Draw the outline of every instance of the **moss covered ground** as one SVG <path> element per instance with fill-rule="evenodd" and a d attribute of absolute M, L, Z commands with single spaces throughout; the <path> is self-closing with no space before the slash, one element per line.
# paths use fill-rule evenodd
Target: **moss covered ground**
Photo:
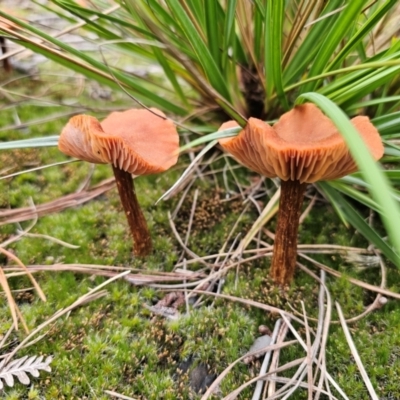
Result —
<path fill-rule="evenodd" d="M 223 299 L 204 298 L 200 307 L 179 306 L 180 317 L 174 321 L 155 314 L 148 309 L 165 296 L 165 292 L 151 287 L 133 285 L 123 279 L 106 286 L 109 295 L 77 308 L 45 329 L 43 337 L 31 346 L 21 350 L 17 355 L 54 355 L 51 374 L 44 372 L 27 387 L 17 382 L 13 388 L 6 388 L 0 396 L 5 399 L 109 399 L 106 389 L 139 399 L 180 399 L 197 398 L 190 389 L 191 371 L 199 365 L 204 366 L 208 375 L 217 374 L 248 351 L 258 333 L 259 325 L 265 325 L 272 330 L 278 316 L 259 309 Z M 118 196 L 115 188 L 85 204 L 41 217 L 27 235 L 6 247 L 27 264 L 96 264 L 126 267 L 143 271 L 170 272 L 181 257 L 182 249 L 171 229 L 167 214 L 177 207 L 181 194 L 155 205 L 156 201 L 178 178 L 187 164 L 188 156 L 183 156 L 178 165 L 169 172 L 136 180 L 137 192 L 153 236 L 155 252 L 145 260 L 133 259 L 132 244 Z M 188 229 L 195 189 L 199 192 L 188 244 L 192 251 L 201 256 L 218 253 L 238 219 L 241 218 L 233 236 L 246 233 L 257 216 L 256 206 L 251 206 L 243 216 L 243 201 L 234 195 L 227 201 L 227 190 L 222 172 L 223 160 L 212 164 L 202 178 L 195 180 L 175 218 L 176 230 L 184 237 Z M 400 398 L 400 302 L 390 299 L 385 306 L 350 325 L 352 335 L 373 385 L 381 398 Z M 298 270 L 294 284 L 283 293 L 268 280 L 269 259 L 264 257 L 225 274 L 222 293 L 300 312 L 302 300 L 310 317 L 317 317 L 318 283 L 303 272 Z M 68 271 L 37 272 L 36 277 L 48 301 L 40 301 L 27 276 L 9 278 L 9 283 L 28 327 L 32 329 L 107 279 L 102 277 Z M 0 181 L 0 208 L 15 208 L 47 202 L 76 191 L 91 171 L 89 163 L 75 162 L 20 175 Z M 347 277 L 352 276 L 379 286 L 379 267 L 365 268 L 348 262 L 339 253 L 333 255 L 313 254 L 317 260 L 345 274 L 344 278 L 327 277 L 327 283 L 333 299 L 341 304 L 346 317 L 358 316 L 375 296 L 350 283 Z M 67 120 L 66 116 L 20 129 L 9 129 L 16 112 L 22 122 L 42 119 L 73 109 L 32 102 L 11 105 L 4 96 L 0 101 L 0 141 L 58 134 Z M 330 205 L 320 197 L 300 229 L 299 242 L 303 244 L 332 244 L 367 248 L 368 244 L 357 232 L 344 226 Z M 327 350 L 328 369 L 351 399 L 369 399 L 340 325 L 331 324 Z M 3 175 L 40 165 L 67 160 L 56 148 L 0 151 L 0 168 Z M 248 365 L 239 362 L 222 382 L 220 390 L 224 395 L 259 373 L 260 360 Z M 84 92 L 80 98 L 81 104 L 98 109 L 89 113 L 103 117 L 106 107 L 124 108 L 132 105 L 120 99 L 92 101 Z M 4 335 L 13 323 L 5 296 L 1 292 L 0 313 L 0 335 Z M 1 243 L 15 235 L 18 228 L 27 228 L 29 222 L 7 224 L 0 227 Z M 110 167 L 95 166 L 90 181 L 92 186 L 113 175 Z M 1 350 L 4 355 L 27 335 L 21 330 L 13 332 Z M 387 288 L 398 292 L 399 272 L 389 264 Z M 244 169 L 236 169 L 235 175 L 242 185 L 249 185 L 258 177 Z M 302 352 L 297 346 L 281 351 L 282 363 L 298 358 Z M 16 81 L 13 89 L 24 93 L 27 81 L 34 91 L 40 91 L 40 84 L 25 79 Z M 72 249 L 37 234 L 46 235 L 79 247 Z M 298 391 L 291 399 L 307 398 L 306 392 Z M 251 398 L 252 390 L 248 387 L 239 398 Z M 188 265 L 191 270 L 202 270 L 201 262 Z M 0 256 L 2 267 L 13 264 L 4 256 Z M 268 232 L 262 231 L 261 239 L 270 243 Z M 57 101 L 66 100 L 61 86 Z M 229 185 L 236 190 L 234 178 L 229 176 Z M 273 220 L 265 228 L 274 231 Z M 271 183 L 263 182 L 260 192 Z M 310 188 L 310 196 L 317 192 Z M 184 365 L 190 365 L 186 373 Z"/>

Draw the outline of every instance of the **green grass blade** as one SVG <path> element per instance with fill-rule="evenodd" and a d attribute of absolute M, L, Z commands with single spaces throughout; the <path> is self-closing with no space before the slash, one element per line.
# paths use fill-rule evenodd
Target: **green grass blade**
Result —
<path fill-rule="evenodd" d="M 99 23 L 100 19 L 94 20 L 90 18 L 95 14 L 90 13 L 86 8 L 78 6 L 72 3 L 63 1 L 55 1 L 56 5 L 57 4 L 65 10 L 76 16 L 80 20 L 86 21 L 86 28 L 90 27 L 90 30 L 101 37 L 111 40 L 116 39 L 120 39 L 120 35 L 107 28 L 104 23 Z"/>
<path fill-rule="evenodd" d="M 372 209 L 377 212 L 381 212 L 381 211 L 375 202 L 371 199 L 371 197 L 357 189 L 348 184 L 339 180 L 328 182 L 331 187 L 352 198 L 358 202 Z"/>
<path fill-rule="evenodd" d="M 264 2 L 260 0 L 254 0 L 254 2 L 258 12 L 260 13 L 263 19 L 265 19 L 265 16 L 266 14 Z"/>
<path fill-rule="evenodd" d="M 144 18 L 150 19 L 154 23 L 158 25 L 163 32 L 167 33 L 172 28 L 174 35 L 171 36 L 171 38 L 176 37 L 181 39 L 183 33 L 179 24 L 173 17 L 169 11 L 164 5 L 158 1 L 150 0 L 125 0 L 126 5 L 125 6 L 129 11 L 134 18 L 137 23 L 143 22 Z M 167 29 L 168 26 L 170 29 Z"/>
<path fill-rule="evenodd" d="M 211 55 L 215 62 L 218 67 L 221 68 L 221 56 L 220 41 L 217 39 L 222 36 L 219 30 L 218 13 L 218 7 L 219 5 L 217 1 L 210 1 L 212 2 L 203 3 L 205 13 L 206 25 L 206 30 L 208 47 L 210 51 Z"/>
<path fill-rule="evenodd" d="M 235 40 L 235 30 L 234 32 L 235 24 L 235 16 L 236 10 L 237 0 L 232 0 L 227 3 L 225 14 L 224 31 L 222 41 L 221 62 L 222 68 L 225 69 L 228 63 L 229 59 L 229 50 L 232 46 L 232 41 Z"/>
<path fill-rule="evenodd" d="M 362 41 L 359 41 L 355 46 L 356 52 L 357 50 L 358 57 L 359 57 L 361 62 L 364 63 L 367 59 L 368 58 L 367 55 L 366 50 Z"/>
<path fill-rule="evenodd" d="M 399 257 L 388 244 L 388 243 L 384 241 L 376 230 L 366 223 L 364 218 L 343 196 L 330 186 L 328 182 L 319 182 L 318 185 L 329 198 L 331 202 L 335 204 L 336 207 L 340 209 L 343 214 L 350 224 L 354 227 L 370 242 L 374 244 L 377 248 L 381 250 L 384 255 L 393 262 L 396 266 L 400 268 L 400 262 Z"/>
<path fill-rule="evenodd" d="M 388 178 L 392 182 L 400 183 L 400 170 L 384 170 L 385 174 Z"/>
<path fill-rule="evenodd" d="M 344 185 L 350 186 L 351 185 L 356 185 L 363 188 L 368 189 L 368 185 L 362 178 L 360 172 L 355 173 L 341 178 L 334 182 L 339 182 Z M 392 184 L 400 183 L 400 170 L 382 170 L 383 174 L 389 179 Z M 396 200 L 400 201 L 400 190 L 396 189 L 393 186 L 392 192 Z"/>
<path fill-rule="evenodd" d="M 187 100 L 187 96 L 184 93 L 179 83 L 176 75 L 170 66 L 168 60 L 160 49 L 156 47 L 152 47 L 156 58 L 160 65 L 163 69 L 166 76 L 172 85 L 175 92 L 181 100 L 183 105 L 189 109 L 189 104 Z"/>
<path fill-rule="evenodd" d="M 330 97 L 334 94 L 345 92 L 347 87 L 351 84 L 355 84 L 362 79 L 377 73 L 378 68 L 388 68 L 394 66 L 399 66 L 400 62 L 399 58 L 400 54 L 400 41 L 397 41 L 392 47 L 393 51 L 388 51 L 382 52 L 371 58 L 366 62 L 362 64 L 350 65 L 350 66 L 322 73 L 313 77 L 304 79 L 285 88 L 286 92 L 306 84 L 338 75 L 343 75 L 333 80 L 319 89 L 319 93 Z"/>
<path fill-rule="evenodd" d="M 282 0 L 267 0 L 267 6 L 265 24 L 265 79 L 267 92 L 267 96 L 270 98 L 275 88 L 278 97 L 284 109 L 288 109 L 289 107 L 283 87 L 282 78 L 282 44 L 284 9 L 285 2 Z"/>
<path fill-rule="evenodd" d="M 370 192 L 373 198 L 382 211 L 380 214 L 385 227 L 395 251 L 398 255 L 396 265 L 400 267 L 400 215 L 399 206 L 394 199 L 391 187 L 386 177 L 382 172 L 372 157 L 367 147 L 362 139 L 347 117 L 339 107 L 329 99 L 317 93 L 305 93 L 299 97 L 297 101 L 307 100 L 314 103 L 330 118 L 344 138 L 355 161 L 359 168 L 364 180 L 368 183 Z"/>
<path fill-rule="evenodd" d="M 376 89 L 380 88 L 387 83 L 393 78 L 399 74 L 400 66 L 396 66 L 398 67 L 383 68 L 370 73 L 366 77 L 355 82 L 347 88 L 344 86 L 340 92 L 329 97 L 336 103 L 341 105 L 345 109 L 352 104 L 367 95 L 371 93 Z"/>
<path fill-rule="evenodd" d="M 381 116 L 373 119 L 372 121 L 381 134 L 384 137 L 390 134 L 400 132 L 400 111 Z"/>
<path fill-rule="evenodd" d="M 48 137 L 43 137 L 20 140 L 3 142 L 0 142 L 0 150 L 5 150 L 25 148 L 49 147 L 53 147 L 58 146 L 58 142 L 59 136 L 46 136 Z"/>
<path fill-rule="evenodd" d="M 385 161 L 388 162 L 392 161 L 393 162 L 399 162 L 400 160 L 400 150 L 395 146 L 391 147 L 386 147 L 385 150 Z"/>
<path fill-rule="evenodd" d="M 238 132 L 243 128 L 239 127 L 233 127 L 235 128 L 231 128 L 211 133 L 194 140 L 180 147 L 180 152 L 186 151 L 187 150 L 205 143 L 218 140 L 222 138 L 233 137 L 231 136 L 236 136 Z"/>
<path fill-rule="evenodd" d="M 356 110 L 362 108 L 378 105 L 390 103 L 395 103 L 400 101 L 400 95 L 396 95 L 398 96 L 392 96 L 382 97 L 370 100 L 362 101 L 358 103 L 354 103 L 354 104 L 347 107 L 348 111 L 352 110 Z M 376 118 L 374 118 L 375 122 Z"/>
<path fill-rule="evenodd" d="M 219 69 L 217 64 L 213 58 L 208 46 L 204 41 L 202 37 L 193 24 L 191 20 L 178 0 L 166 0 L 167 4 L 175 17 L 180 24 L 183 31 L 197 56 L 197 60 L 202 66 L 204 72 L 213 88 L 217 90 L 226 100 L 230 101 L 230 94 L 228 88 L 228 84 Z"/>
<path fill-rule="evenodd" d="M 151 32 L 158 41 L 164 43 L 166 46 L 174 48 L 178 52 L 191 59 L 195 58 L 195 54 L 184 38 L 185 37 L 178 22 L 172 16 L 168 9 L 158 2 L 151 0 L 127 0 L 125 6 L 134 21 L 145 31 Z M 144 35 L 145 39 L 148 36 Z"/>
<path fill-rule="evenodd" d="M 343 4 L 343 0 L 330 0 L 328 3 L 321 16 L 329 15 L 321 20 L 315 23 L 311 28 L 307 28 L 307 33 L 305 38 L 298 48 L 289 62 L 283 73 L 283 77 L 284 85 L 286 86 L 299 80 L 315 57 L 321 46 L 326 35 L 339 16 L 337 13 L 330 15 L 332 12 L 337 9 Z"/>
<path fill-rule="evenodd" d="M 372 14 L 350 39 L 335 57 L 335 58 L 325 70 L 329 70 L 337 68 L 339 63 L 341 63 L 348 54 L 355 46 L 359 44 L 364 37 L 370 33 L 374 26 L 380 22 L 385 15 L 397 2 L 397 0 L 388 0 L 383 4 L 376 10 Z"/>
<path fill-rule="evenodd" d="M 137 82 L 131 77 L 126 76 L 118 71 L 114 71 L 114 77 L 109 74 L 112 69 L 100 63 L 101 70 L 97 70 L 88 64 L 81 63 L 79 60 L 74 60 L 67 55 L 33 42 L 23 41 L 24 47 L 28 48 L 66 67 L 100 83 L 104 84 L 115 90 L 121 91 L 121 84 L 127 92 L 140 101 L 145 103 L 154 105 L 174 114 L 181 115 L 186 115 L 187 111 L 163 97 L 157 95 L 152 91 L 145 88 L 141 83 Z"/>
<path fill-rule="evenodd" d="M 102 20 L 102 21 L 106 21 L 115 27 L 122 27 L 130 29 L 132 31 L 150 39 L 156 40 L 157 38 L 154 34 L 145 29 L 143 29 L 124 18 L 119 17 L 112 15 L 99 11 L 93 9 L 83 8 L 73 3 L 68 3 L 52 0 L 57 4 L 64 9 L 74 14 L 79 16 L 79 18 L 83 19 L 90 25 L 96 23 L 91 18 L 95 16 Z"/>
<path fill-rule="evenodd" d="M 265 18 L 261 12 L 260 13 L 259 7 L 255 7 L 254 12 L 254 35 L 253 33 L 254 41 L 254 46 L 253 51 L 256 59 L 260 65 L 263 61 L 262 58 L 265 51 L 264 49 L 265 45 L 263 38 L 264 38 L 264 22 Z"/>
<path fill-rule="evenodd" d="M 183 4 L 187 11 L 191 10 L 190 11 L 192 17 L 192 21 L 194 19 L 198 22 L 201 27 L 202 31 L 206 31 L 206 17 L 208 4 L 206 5 L 203 0 L 181 0 L 182 5 Z M 212 2 L 214 6 L 216 2 Z"/>
<path fill-rule="evenodd" d="M 326 68 L 330 59 L 334 53 L 340 42 L 344 39 L 346 34 L 353 25 L 365 4 L 365 0 L 353 0 L 348 2 L 345 8 L 341 11 L 339 16 L 329 31 L 325 30 L 324 35 L 324 40 L 317 54 L 309 72 L 307 76 L 311 77 L 317 75 L 323 72 Z M 302 88 L 303 92 L 313 91 L 319 82 L 311 82 Z"/>

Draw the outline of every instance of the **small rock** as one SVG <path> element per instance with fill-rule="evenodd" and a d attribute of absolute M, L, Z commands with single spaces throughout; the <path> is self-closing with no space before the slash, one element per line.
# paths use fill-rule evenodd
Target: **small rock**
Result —
<path fill-rule="evenodd" d="M 250 355 L 243 359 L 244 364 L 248 364 L 252 362 L 256 359 L 264 355 L 267 351 L 263 349 L 266 347 L 270 344 L 272 340 L 271 336 L 268 335 L 264 335 L 257 338 L 251 347 L 248 353 Z M 253 353 L 256 352 L 255 354 L 251 354 L 249 353 Z"/>

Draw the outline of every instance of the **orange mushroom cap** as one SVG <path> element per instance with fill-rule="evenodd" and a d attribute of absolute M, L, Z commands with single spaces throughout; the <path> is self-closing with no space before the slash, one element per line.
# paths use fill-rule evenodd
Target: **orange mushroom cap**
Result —
<path fill-rule="evenodd" d="M 220 145 L 240 162 L 247 167 L 267 177 L 278 177 L 285 181 L 290 179 L 310 183 L 320 180 L 332 180 L 354 172 L 358 169 L 348 149 L 344 140 L 331 120 L 323 114 L 319 108 L 310 102 L 298 106 L 283 115 L 273 127 L 262 121 L 254 118 L 250 118 L 245 128 L 236 137 L 224 138 L 219 140 Z M 366 116 L 358 116 L 350 120 L 363 139 L 375 160 L 381 159 L 384 150 L 379 133 Z M 221 125 L 220 130 L 231 128 L 238 125 L 233 120 Z"/>
<path fill-rule="evenodd" d="M 144 175 L 156 173 L 167 170 L 177 162 L 179 146 L 179 136 L 173 123 L 165 118 L 164 114 L 156 109 L 147 110 L 139 109 L 131 109 L 123 112 L 112 112 L 101 124 L 96 118 L 86 115 L 79 115 L 71 118 L 60 134 L 58 146 L 61 151 L 70 156 L 93 163 L 109 163 L 119 168 L 135 175 Z"/>

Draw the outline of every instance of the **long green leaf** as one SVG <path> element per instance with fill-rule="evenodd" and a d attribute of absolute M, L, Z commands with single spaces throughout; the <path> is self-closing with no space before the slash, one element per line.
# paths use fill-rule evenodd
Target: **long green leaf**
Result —
<path fill-rule="evenodd" d="M 330 182 L 328 182 L 331 187 L 335 189 L 352 198 L 358 202 L 370 208 L 375 211 L 379 212 L 381 211 L 375 202 L 371 198 L 371 197 L 361 191 L 356 189 L 352 186 L 340 181 L 341 180 L 337 180 Z"/>
<path fill-rule="evenodd" d="M 393 113 L 381 116 L 381 117 L 374 118 L 372 121 L 381 134 L 382 136 L 386 136 L 390 134 L 400 132 L 400 111 Z"/>
<path fill-rule="evenodd" d="M 227 100 L 230 101 L 230 94 L 228 89 L 228 85 L 211 54 L 208 47 L 188 16 L 179 1 L 180 0 L 166 0 L 166 2 L 181 25 L 183 31 L 197 56 L 198 62 L 202 65 L 203 70 L 212 86 L 215 89 Z"/>
<path fill-rule="evenodd" d="M 221 69 L 221 55 L 220 42 L 218 39 L 221 35 L 219 31 L 218 10 L 218 5 L 219 5 L 217 1 L 212 1 L 205 4 L 203 3 L 205 13 L 206 25 L 207 41 L 210 52 L 217 66 Z"/>
<path fill-rule="evenodd" d="M 358 64 L 322 73 L 313 77 L 304 79 L 285 88 L 286 93 L 287 92 L 306 84 L 331 77 L 335 77 L 338 75 L 342 75 L 341 77 L 334 79 L 319 89 L 319 93 L 329 97 L 333 93 L 345 91 L 346 86 L 353 84 L 376 73 L 379 68 L 383 69 L 400 65 L 400 50 L 400 40 L 395 44 L 396 52 L 392 54 L 388 54 L 388 52 L 383 52 L 371 58 L 366 62 L 362 64 Z"/>
<path fill-rule="evenodd" d="M 25 148 L 48 147 L 53 147 L 58 145 L 59 136 L 46 136 L 48 137 L 33 138 L 21 140 L 14 141 L 0 142 L 0 150 L 5 150 Z"/>
<path fill-rule="evenodd" d="M 204 33 L 206 31 L 206 27 L 207 9 L 208 5 L 204 4 L 204 0 L 181 0 L 181 2 L 184 6 L 186 10 L 190 10 L 190 12 L 193 18 L 195 18 L 201 27 L 201 29 Z M 212 2 L 212 6 L 213 8 L 216 2 Z"/>
<path fill-rule="evenodd" d="M 221 60 L 221 64 L 223 69 L 225 69 L 228 63 L 229 57 L 229 50 L 232 46 L 232 41 L 234 38 L 235 16 L 236 10 L 237 0 L 232 0 L 228 2 L 227 7 L 225 12 L 224 31 L 222 39 Z"/>
<path fill-rule="evenodd" d="M 93 20 L 89 17 L 94 16 L 86 8 L 80 7 L 75 4 L 60 0 L 62 1 L 56 1 L 61 7 L 85 22 L 91 29 L 91 31 L 100 36 L 109 40 L 120 39 L 120 37 L 117 33 L 112 31 L 112 30 L 107 28 L 104 24 L 99 23 L 99 20 Z"/>
<path fill-rule="evenodd" d="M 350 39 L 346 44 L 335 57 L 335 58 L 329 65 L 325 70 L 329 70 L 337 68 L 338 64 L 343 61 L 346 56 L 364 37 L 370 33 L 374 26 L 380 22 L 385 15 L 397 2 L 397 0 L 388 0 L 383 4 L 376 10 L 372 14 Z"/>
<path fill-rule="evenodd" d="M 345 217 L 353 227 L 354 227 L 370 242 L 380 249 L 384 255 L 393 262 L 396 266 L 400 268 L 400 262 L 399 257 L 388 244 L 381 237 L 378 232 L 365 222 L 364 218 L 360 214 L 345 198 L 328 184 L 328 182 L 319 182 L 318 185 L 328 197 L 335 206 L 339 208 Z"/>
<path fill-rule="evenodd" d="M 398 94 L 397 96 L 393 96 L 381 97 L 374 99 L 362 101 L 358 103 L 354 103 L 354 104 L 347 107 L 348 111 L 352 110 L 356 110 L 362 108 L 366 108 L 366 107 L 378 105 L 390 103 L 396 103 L 400 101 L 400 97 Z M 375 122 L 376 118 L 374 118 Z"/>
<path fill-rule="evenodd" d="M 111 71 L 107 67 L 101 68 L 105 71 L 98 71 L 85 64 L 73 59 L 66 55 L 32 42 L 23 41 L 24 47 L 28 48 L 54 61 L 59 64 L 64 66 L 100 83 L 108 86 L 115 90 L 121 91 L 121 84 L 127 93 L 143 103 L 152 104 L 172 113 L 180 115 L 185 115 L 187 111 L 166 99 L 159 96 L 144 87 L 144 85 L 134 81 L 133 77 L 128 77 L 116 71 L 115 72 L 115 77 L 109 75 L 106 73 Z M 120 82 L 118 85 L 118 79 Z"/>
<path fill-rule="evenodd" d="M 233 127 L 235 128 L 231 128 L 219 131 L 213 132 L 192 141 L 180 147 L 180 151 L 182 154 L 182 152 L 187 150 L 205 143 L 207 143 L 218 140 L 222 138 L 233 137 L 231 136 L 236 136 L 237 134 L 241 129 L 240 127 Z"/>
<path fill-rule="evenodd" d="M 89 18 L 95 16 L 102 20 L 108 22 L 114 26 L 127 28 L 150 39 L 156 40 L 157 38 L 154 34 L 134 24 L 126 18 L 123 18 L 112 15 L 106 14 L 104 12 L 79 6 L 79 5 L 69 2 L 62 1 L 58 0 L 51 0 L 57 4 L 64 9 L 78 16 L 86 21 L 90 25 L 96 22 Z M 87 18 L 84 17 L 87 15 Z"/>
<path fill-rule="evenodd" d="M 183 33 L 180 26 L 177 21 L 173 17 L 169 11 L 169 10 L 165 8 L 164 4 L 158 1 L 150 0 L 126 0 L 125 2 L 128 10 L 136 17 L 135 19 L 137 23 L 141 23 L 143 19 L 147 19 L 158 25 L 158 26 L 165 34 L 171 33 L 170 38 L 176 37 L 182 39 Z M 172 30 L 167 28 L 172 28 L 173 32 L 169 32 Z M 154 17 L 151 19 L 152 15 Z"/>
<path fill-rule="evenodd" d="M 382 172 L 372 157 L 366 145 L 347 117 L 339 107 L 329 99 L 317 93 L 305 93 L 298 98 L 297 101 L 308 100 L 314 103 L 330 118 L 344 138 L 354 159 L 357 164 L 364 179 L 368 184 L 373 198 L 381 210 L 381 217 L 397 256 L 396 266 L 400 267 L 400 213 L 399 206 L 393 198 L 391 187 L 386 177 Z"/>
<path fill-rule="evenodd" d="M 265 6 L 263 1 L 261 0 L 254 0 L 255 6 L 256 6 L 258 11 L 264 19 L 266 14 L 265 10 Z"/>
<path fill-rule="evenodd" d="M 320 74 L 325 70 L 329 62 L 337 47 L 344 38 L 346 34 L 353 25 L 365 4 L 365 0 L 352 0 L 347 2 L 346 6 L 340 13 L 339 17 L 332 26 L 330 30 L 324 32 L 325 39 L 320 48 L 317 54 L 309 72 L 307 76 L 311 77 Z M 311 82 L 303 87 L 302 88 L 302 92 L 306 92 L 314 90 L 318 83 L 319 82 Z"/>
<path fill-rule="evenodd" d="M 189 104 L 187 100 L 187 96 L 184 93 L 178 80 L 176 75 L 170 66 L 168 60 L 159 48 L 153 46 L 153 50 L 157 60 L 163 69 L 166 76 L 169 80 L 174 88 L 175 92 L 180 98 L 183 104 L 189 109 Z"/>
<path fill-rule="evenodd" d="M 394 77 L 397 76 L 400 70 L 400 66 L 396 67 L 384 68 L 378 70 L 370 74 L 364 78 L 357 82 L 355 82 L 347 88 L 348 89 L 344 88 L 338 93 L 333 94 L 329 97 L 338 104 L 341 104 L 344 109 L 351 105 L 355 102 L 367 95 L 371 93 L 376 89 L 381 87 L 388 82 Z"/>
<path fill-rule="evenodd" d="M 282 78 L 282 41 L 284 9 L 285 4 L 284 0 L 267 0 L 267 6 L 265 24 L 265 77 L 267 93 L 267 96 L 270 97 L 274 89 L 275 89 L 282 106 L 287 110 L 289 107 L 283 87 Z"/>
<path fill-rule="evenodd" d="M 283 73 L 283 77 L 284 85 L 286 86 L 300 80 L 300 78 L 305 72 L 307 68 L 314 59 L 322 44 L 325 38 L 327 33 L 338 18 L 340 14 L 331 12 L 337 9 L 343 4 L 343 0 L 330 0 L 327 4 L 323 12 L 320 16 L 321 20 L 320 20 L 307 29 L 305 38 L 296 51 Z"/>
<path fill-rule="evenodd" d="M 388 162 L 392 161 L 396 162 L 399 162 L 400 160 L 400 151 L 397 147 L 393 146 L 392 148 L 385 148 L 385 161 Z"/>
<path fill-rule="evenodd" d="M 264 37 L 264 22 L 265 18 L 260 10 L 258 6 L 253 6 L 254 8 L 253 14 L 254 26 L 254 31 L 253 35 L 254 41 L 254 46 L 253 51 L 255 55 L 256 60 L 260 65 L 264 61 L 262 58 L 264 54 L 264 50 L 265 44 L 263 39 Z"/>

